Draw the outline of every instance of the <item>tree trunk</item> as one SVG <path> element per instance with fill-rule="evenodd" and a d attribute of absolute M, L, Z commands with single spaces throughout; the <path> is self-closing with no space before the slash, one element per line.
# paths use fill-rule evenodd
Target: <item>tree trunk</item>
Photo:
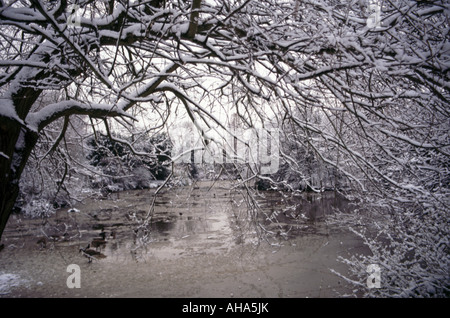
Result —
<path fill-rule="evenodd" d="M 0 241 L 9 217 L 13 210 L 15 202 L 19 193 L 19 185 L 20 177 L 31 153 L 38 139 L 38 132 L 29 129 L 16 119 L 10 117 L 0 116 Z M 43 90 L 26 87 L 19 87 L 15 92 L 10 95 L 15 111 L 20 119 L 24 120 L 30 109 Z"/>
<path fill-rule="evenodd" d="M 19 188 L 18 184 L 8 184 L 6 191 L 2 193 L 2 197 L 0 199 L 0 240 L 9 218 L 12 212 L 17 198 L 19 193 Z"/>
<path fill-rule="evenodd" d="M 0 176 L 2 181 L 0 183 L 0 241 L 9 217 L 12 212 L 19 193 L 19 185 L 20 177 L 31 153 L 38 139 L 38 133 L 20 126 L 17 122 L 10 121 L 0 126 L 0 151 L 2 155 L 0 159 Z"/>

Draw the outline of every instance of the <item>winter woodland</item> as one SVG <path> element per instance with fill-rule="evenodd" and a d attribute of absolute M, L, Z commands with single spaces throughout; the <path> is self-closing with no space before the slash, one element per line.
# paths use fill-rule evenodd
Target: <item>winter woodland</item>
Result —
<path fill-rule="evenodd" d="M 354 275 L 344 278 L 369 297 L 448 297 L 450 285 L 449 263 L 450 107 L 450 45 L 449 28 L 450 8 L 447 1 L 370 0 L 225 0 L 134 0 L 72 1 L 0 0 L 0 238 L 11 213 L 19 210 L 31 216 L 46 214 L 92 194 L 156 186 L 175 186 L 192 178 L 208 177 L 203 163 L 193 160 L 180 163 L 180 158 L 214 146 L 221 151 L 229 140 L 239 140 L 238 130 L 270 128 L 278 131 L 277 172 L 267 173 L 257 164 L 238 163 L 232 158 L 233 146 L 222 152 L 224 160 L 213 166 L 213 176 L 254 183 L 246 188 L 251 197 L 260 191 L 279 191 L 284 193 L 337 191 L 354 201 L 355 209 L 352 213 L 338 212 L 327 221 L 357 233 L 371 251 L 371 255 L 355 255 L 343 261 Z M 382 270 L 385 288 L 366 289 L 367 267 L 377 263 Z M 179 146 L 189 137 L 196 140 L 191 149 Z"/>

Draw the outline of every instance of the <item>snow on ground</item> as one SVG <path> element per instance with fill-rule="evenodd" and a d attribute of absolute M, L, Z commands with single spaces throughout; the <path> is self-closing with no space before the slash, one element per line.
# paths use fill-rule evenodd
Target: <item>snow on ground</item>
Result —
<path fill-rule="evenodd" d="M 11 288 L 19 286 L 27 282 L 27 280 L 21 278 L 19 275 L 11 273 L 0 273 L 0 295 L 5 295 L 11 292 Z"/>

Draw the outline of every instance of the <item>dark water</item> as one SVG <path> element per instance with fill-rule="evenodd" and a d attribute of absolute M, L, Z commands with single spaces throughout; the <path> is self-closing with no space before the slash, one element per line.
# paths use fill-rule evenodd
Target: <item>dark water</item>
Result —
<path fill-rule="evenodd" d="M 258 195 L 249 196 L 244 186 L 230 189 L 230 182 L 200 182 L 190 186 L 169 189 L 159 194 L 155 200 L 151 190 L 130 191 L 113 194 L 106 200 L 90 199 L 75 207 L 76 213 L 64 208 L 48 219 L 31 220 L 13 216 L 1 241 L 6 245 L 0 253 L 0 297 L 336 297 L 352 294 L 338 277 L 330 272 L 330 268 L 346 273 L 346 267 L 336 261 L 338 255 L 345 256 L 363 248 L 360 242 L 350 234 L 328 226 L 323 218 L 335 209 L 350 209 L 347 202 L 333 193 L 307 194 L 295 197 L 283 196 L 275 192 L 262 192 Z M 67 266 L 71 264 L 78 264 L 81 270 L 81 288 L 67 288 Z M 91 262 L 78 251 L 103 235 L 106 239 L 103 245 L 94 249 L 101 254 Z"/>

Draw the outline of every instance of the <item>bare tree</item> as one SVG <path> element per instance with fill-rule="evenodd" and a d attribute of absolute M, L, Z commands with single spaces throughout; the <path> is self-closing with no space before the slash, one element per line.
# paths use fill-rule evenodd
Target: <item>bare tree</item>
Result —
<path fill-rule="evenodd" d="M 142 115 L 146 109 L 155 112 L 163 126 L 170 114 L 181 109 L 202 133 L 206 145 L 210 137 L 208 130 L 218 126 L 226 129 L 226 123 L 216 116 L 208 105 L 231 107 L 245 127 L 255 127 L 269 121 L 276 124 L 292 143 L 310 153 L 310 160 L 320 160 L 349 180 L 354 196 L 385 211 L 397 225 L 405 220 L 393 217 L 403 210 L 413 211 L 413 220 L 425 219 L 427 210 L 443 224 L 448 219 L 449 151 L 449 72 L 448 9 L 445 1 L 381 1 L 370 3 L 363 1 L 254 1 L 250 0 L 208 1 L 122 1 L 78 1 L 75 6 L 66 1 L 11 1 L 0 1 L 1 46 L 0 105 L 0 236 L 3 231 L 19 192 L 19 180 L 33 148 L 52 122 L 63 119 L 69 122 L 75 116 L 85 116 L 96 122 L 132 127 L 134 121 L 146 119 Z M 281 151 L 281 158 L 299 177 L 308 181 L 297 161 L 289 152 Z M 36 103 L 47 91 L 60 91 L 60 100 L 48 104 Z M 438 228 L 437 241 L 448 236 L 448 227 Z M 276 186 L 287 181 L 263 176 Z M 64 135 L 67 125 L 62 124 L 60 136 Z M 62 138 L 52 137 L 56 147 Z M 439 252 L 448 256 L 448 247 Z"/>

